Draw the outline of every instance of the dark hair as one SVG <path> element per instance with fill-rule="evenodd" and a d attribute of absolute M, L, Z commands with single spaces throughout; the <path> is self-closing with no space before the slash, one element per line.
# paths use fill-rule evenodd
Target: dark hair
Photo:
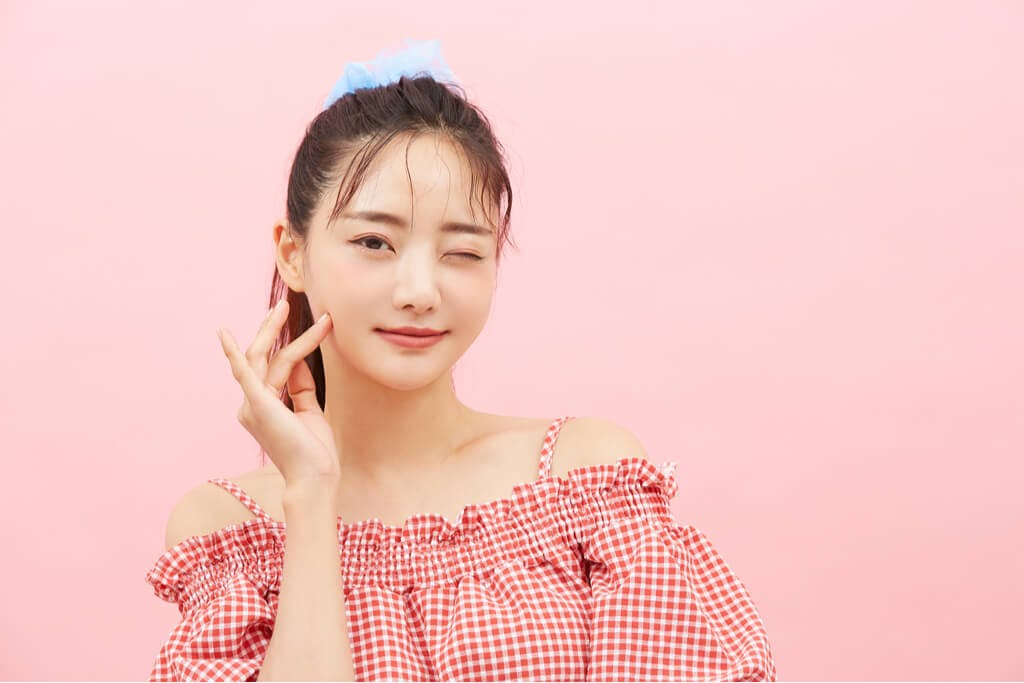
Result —
<path fill-rule="evenodd" d="M 328 223 L 336 219 L 359 188 L 368 167 L 383 147 L 398 136 L 407 135 L 412 139 L 424 134 L 438 134 L 453 144 L 468 160 L 472 175 L 472 188 L 480 181 L 479 201 L 497 208 L 500 221 L 495 227 L 497 240 L 495 257 L 498 264 L 505 242 L 518 249 L 509 234 L 511 216 L 512 190 L 505 164 L 505 153 L 484 113 L 469 101 L 460 85 L 439 82 L 430 76 L 402 77 L 397 82 L 347 93 L 317 115 L 309 125 L 295 155 L 289 175 L 285 212 L 292 234 L 306 247 L 312 217 L 325 192 L 345 169 Z M 308 329 L 314 322 L 306 293 L 290 290 L 275 267 L 271 286 L 269 308 L 286 296 L 289 303 L 289 316 L 271 350 L 271 357 Z M 318 347 L 305 360 L 315 380 L 317 400 L 322 410 L 325 406 L 326 392 L 322 355 Z M 282 388 L 280 398 L 290 410 L 294 410 L 286 383 Z"/>

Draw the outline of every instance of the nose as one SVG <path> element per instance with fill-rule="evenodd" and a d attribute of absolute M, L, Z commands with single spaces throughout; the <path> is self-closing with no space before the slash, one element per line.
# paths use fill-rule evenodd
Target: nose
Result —
<path fill-rule="evenodd" d="M 418 254 L 413 250 L 407 250 L 403 257 L 399 259 L 396 268 L 396 280 L 393 295 L 393 303 L 396 309 L 402 310 L 410 308 L 417 313 L 423 313 L 432 310 L 437 306 L 440 295 L 438 287 L 436 263 L 428 252 Z"/>

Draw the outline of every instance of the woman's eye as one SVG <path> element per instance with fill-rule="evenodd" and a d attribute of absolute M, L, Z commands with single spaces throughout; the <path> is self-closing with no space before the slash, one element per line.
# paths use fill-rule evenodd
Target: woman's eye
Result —
<path fill-rule="evenodd" d="M 382 244 L 387 245 L 387 242 L 377 237 L 372 236 L 368 236 L 354 241 L 352 242 L 362 245 L 368 249 L 372 251 L 381 251 L 383 250 L 367 246 L 363 243 L 369 242 L 374 243 L 378 243 Z"/>
<path fill-rule="evenodd" d="M 353 241 L 352 243 L 358 244 L 371 251 L 375 251 L 380 252 L 385 250 L 377 248 L 373 246 L 368 246 L 367 243 L 373 244 L 378 243 L 389 247 L 388 243 L 382 239 L 374 236 L 367 236 Z M 455 252 L 448 254 L 450 255 L 477 261 L 483 260 L 483 257 L 477 255 L 472 253 L 464 252 Z"/>

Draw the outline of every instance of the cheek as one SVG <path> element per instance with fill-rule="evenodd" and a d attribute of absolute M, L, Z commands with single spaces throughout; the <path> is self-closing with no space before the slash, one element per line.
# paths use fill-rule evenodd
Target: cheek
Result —
<path fill-rule="evenodd" d="M 457 308 L 467 316 L 477 318 L 486 318 L 491 308 L 494 294 L 494 279 L 484 277 L 475 279 L 471 282 L 463 282 L 456 291 Z"/>
<path fill-rule="evenodd" d="M 338 278 L 326 283 L 321 283 L 317 290 L 317 302 L 321 310 L 329 312 L 332 317 L 334 325 L 334 334 L 340 338 L 344 338 L 350 330 L 363 328 L 370 324 L 369 317 L 371 306 L 368 300 L 368 293 L 365 289 L 359 290 L 351 285 L 350 280 Z"/>
<path fill-rule="evenodd" d="M 374 291 L 382 284 L 383 276 L 380 268 L 373 268 L 374 264 L 365 258 L 361 258 L 346 250 L 339 250 L 323 263 L 318 271 L 316 285 L 320 296 L 340 310 L 346 310 L 357 308 L 366 301 L 368 293 Z"/>

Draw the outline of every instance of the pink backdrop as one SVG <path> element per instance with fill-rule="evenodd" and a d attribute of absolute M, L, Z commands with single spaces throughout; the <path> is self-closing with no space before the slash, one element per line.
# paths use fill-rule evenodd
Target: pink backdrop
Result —
<path fill-rule="evenodd" d="M 165 516 L 180 494 L 211 476 L 232 476 L 258 465 L 256 444 L 234 418 L 241 398 L 214 333 L 222 325 L 249 341 L 262 315 L 272 266 L 271 225 L 281 211 L 290 156 L 347 59 L 367 59 L 408 37 L 441 39 L 446 58 L 511 150 L 518 252 L 509 252 L 490 323 L 456 372 L 461 397 L 478 409 L 529 416 L 602 415 L 640 435 L 654 461 L 679 461 L 678 518 L 703 530 L 746 584 L 766 621 L 781 679 L 1019 679 L 1024 525 L 1020 495 L 1024 395 L 1024 127 L 1024 4 L 1013 2 L 875 2 L 699 3 L 632 2 L 621 8 L 530 0 L 494 5 L 443 0 L 432 3 L 266 3 L 5 2 L 0 7 L 0 208 L 5 221 L 4 450 L 1 677 L 21 679 L 142 679 L 179 614 L 144 583 L 144 574 L 162 551 Z"/>

